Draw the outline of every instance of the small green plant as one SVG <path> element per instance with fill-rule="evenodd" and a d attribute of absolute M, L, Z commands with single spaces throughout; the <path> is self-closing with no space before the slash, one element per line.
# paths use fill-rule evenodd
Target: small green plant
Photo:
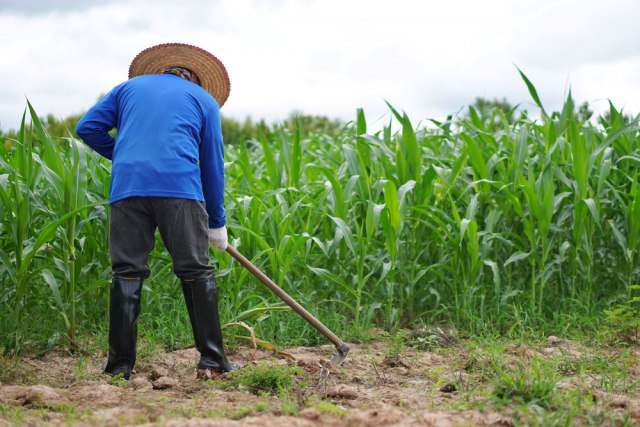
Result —
<path fill-rule="evenodd" d="M 640 343 L 640 285 L 631 285 L 629 287 L 626 299 L 621 303 L 616 305 L 610 310 L 605 310 L 606 320 L 609 325 L 617 332 L 617 336 L 627 343 Z"/>
<path fill-rule="evenodd" d="M 28 417 L 28 412 L 21 407 L 17 407 L 4 403 L 0 402 L 0 420 L 5 420 L 11 422 L 16 424 L 14 425 L 22 425 Z"/>
<path fill-rule="evenodd" d="M 391 367 L 395 367 L 402 364 L 402 359 L 406 351 L 406 347 L 405 343 L 406 335 L 402 332 L 398 330 L 388 341 L 388 347 L 384 354 L 384 363 Z"/>
<path fill-rule="evenodd" d="M 257 404 L 236 408 L 231 414 L 231 419 L 238 420 L 244 418 L 252 414 L 266 410 L 268 407 L 267 403 L 261 401 L 256 403 Z"/>
<path fill-rule="evenodd" d="M 416 336 L 412 338 L 409 346 L 414 349 L 419 350 L 425 351 L 429 351 L 433 350 L 439 346 L 439 339 L 437 335 L 433 334 L 428 336 Z"/>
<path fill-rule="evenodd" d="M 294 384 L 295 376 L 303 373 L 300 367 L 294 366 L 290 366 L 272 365 L 265 362 L 262 362 L 253 367 L 247 367 L 241 370 L 236 371 L 229 373 L 229 380 L 209 380 L 208 384 L 225 390 L 236 389 L 241 385 L 249 389 L 257 394 L 278 394 L 281 390 L 287 390 Z"/>
<path fill-rule="evenodd" d="M 0 365 L 3 367 L 0 370 L 0 384 L 29 384 L 33 382 L 33 373 L 30 369 L 26 369 L 24 365 L 20 363 L 20 358 L 18 357 L 0 356 Z"/>
<path fill-rule="evenodd" d="M 532 403 L 545 408 L 552 408 L 554 405 L 554 394 L 558 381 L 558 377 L 554 369 L 535 357 L 530 364 L 519 363 L 515 369 L 509 369 L 495 363 L 493 365 L 495 376 L 487 379 L 494 385 L 493 394 L 496 398 L 503 400 L 511 400 L 526 404 Z"/>
<path fill-rule="evenodd" d="M 289 416 L 297 416 L 300 410 L 301 405 L 297 398 L 299 397 L 299 394 L 292 393 L 290 389 L 288 390 L 280 387 L 279 391 L 279 395 L 281 402 L 280 407 L 280 411 L 282 415 Z"/>
<path fill-rule="evenodd" d="M 314 405 L 320 412 L 333 415 L 342 416 L 348 411 L 345 408 L 339 407 L 329 402 L 322 401 Z"/>
<path fill-rule="evenodd" d="M 130 383 L 127 379 L 125 379 L 123 374 L 121 373 L 111 377 L 110 381 L 112 385 L 123 388 L 129 387 Z"/>
<path fill-rule="evenodd" d="M 640 386 L 640 382 L 635 381 L 631 373 L 636 359 L 631 349 L 624 349 L 626 350 L 613 352 L 609 354 L 596 354 L 588 356 L 583 356 L 580 361 L 581 365 L 580 368 L 583 376 L 592 379 L 599 389 L 609 392 L 620 393 L 630 393 L 636 391 Z"/>

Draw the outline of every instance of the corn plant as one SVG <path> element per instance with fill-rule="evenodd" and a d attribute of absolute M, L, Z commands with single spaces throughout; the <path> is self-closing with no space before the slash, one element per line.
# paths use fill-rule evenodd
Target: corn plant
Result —
<path fill-rule="evenodd" d="M 533 120 L 526 111 L 477 111 L 470 107 L 467 115 L 416 126 L 405 113 L 389 104 L 390 121 L 373 133 L 362 109 L 337 133 L 310 132 L 303 125 L 279 126 L 226 146 L 226 207 L 231 243 L 316 316 L 357 338 L 365 337 L 373 325 L 388 328 L 446 321 L 470 331 L 520 330 L 553 322 L 572 311 L 579 311 L 590 319 L 606 319 L 605 311 L 635 297 L 633 291 L 640 280 L 640 187 L 640 147 L 637 121 L 611 106 L 607 115 L 592 123 L 577 116 L 570 91 L 560 112 L 546 111 L 532 82 L 520 72 L 541 117 Z M 85 328 L 104 330 L 106 317 L 106 286 L 110 273 L 107 236 L 110 165 L 69 135 L 50 136 L 29 104 L 30 127 L 25 119 L 18 135 L 0 146 L 0 305 L 0 345 L 18 350 L 34 328 L 49 337 L 57 333 L 57 325 L 22 326 L 32 313 L 59 319 L 71 346 Z M 211 252 L 218 271 L 222 318 L 258 322 L 257 332 L 313 343 L 314 332 L 282 307 L 252 276 L 225 253 Z M 178 336 L 188 340 L 188 322 L 168 255 L 159 238 L 150 258 L 152 274 L 145 287 L 143 321 L 174 348 Z"/>
<path fill-rule="evenodd" d="M 86 265 L 76 264 L 80 213 L 104 202 L 89 203 L 85 201 L 87 175 L 85 149 L 78 141 L 70 140 L 66 158 L 61 155 L 61 150 L 46 133 L 30 103 L 29 108 L 34 131 L 27 130 L 24 117 L 20 131 L 21 139 L 16 141 L 14 150 L 0 161 L 7 173 L 3 175 L 0 193 L 3 214 L 9 218 L 10 236 L 3 248 L 0 259 L 10 281 L 9 292 L 13 294 L 13 317 L 14 339 L 11 348 L 18 351 L 22 343 L 21 322 L 26 310 L 30 293 L 38 295 L 34 290 L 39 275 L 50 288 L 52 298 L 64 321 L 67 336 L 71 344 L 75 346 L 77 282 L 80 271 Z M 64 273 L 62 287 L 50 268 L 54 267 Z M 84 223 L 92 218 L 84 216 Z"/>

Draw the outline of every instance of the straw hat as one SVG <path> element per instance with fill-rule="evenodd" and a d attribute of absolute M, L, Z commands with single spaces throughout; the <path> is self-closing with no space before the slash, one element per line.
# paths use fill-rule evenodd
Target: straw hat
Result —
<path fill-rule="evenodd" d="M 171 67 L 176 66 L 186 68 L 194 72 L 200 81 L 200 85 L 215 98 L 220 107 L 226 102 L 230 91 L 230 83 L 228 73 L 220 60 L 207 51 L 192 45 L 177 43 L 167 43 L 153 46 L 142 51 L 134 58 L 129 68 L 129 78 L 149 74 L 159 74 Z"/>

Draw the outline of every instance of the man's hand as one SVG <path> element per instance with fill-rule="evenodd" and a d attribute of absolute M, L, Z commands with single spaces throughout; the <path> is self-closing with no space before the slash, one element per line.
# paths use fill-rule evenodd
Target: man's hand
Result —
<path fill-rule="evenodd" d="M 224 225 L 223 227 L 210 229 L 208 231 L 208 236 L 210 245 L 217 249 L 221 251 L 225 251 L 227 247 L 228 243 L 227 229 Z"/>

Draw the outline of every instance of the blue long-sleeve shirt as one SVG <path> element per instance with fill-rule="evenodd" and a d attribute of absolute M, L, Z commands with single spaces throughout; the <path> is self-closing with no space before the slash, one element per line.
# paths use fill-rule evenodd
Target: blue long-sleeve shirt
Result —
<path fill-rule="evenodd" d="M 77 125 L 76 132 L 89 146 L 101 155 L 112 161 L 112 174 L 109 198 L 110 203 L 132 196 L 152 196 L 186 198 L 205 202 L 211 228 L 222 227 L 226 222 L 224 207 L 224 159 L 219 107 L 214 98 L 200 86 L 174 75 L 166 74 L 155 74 L 136 77 L 117 86 L 87 112 Z M 115 139 L 108 133 L 113 128 L 117 128 L 117 135 Z"/>

